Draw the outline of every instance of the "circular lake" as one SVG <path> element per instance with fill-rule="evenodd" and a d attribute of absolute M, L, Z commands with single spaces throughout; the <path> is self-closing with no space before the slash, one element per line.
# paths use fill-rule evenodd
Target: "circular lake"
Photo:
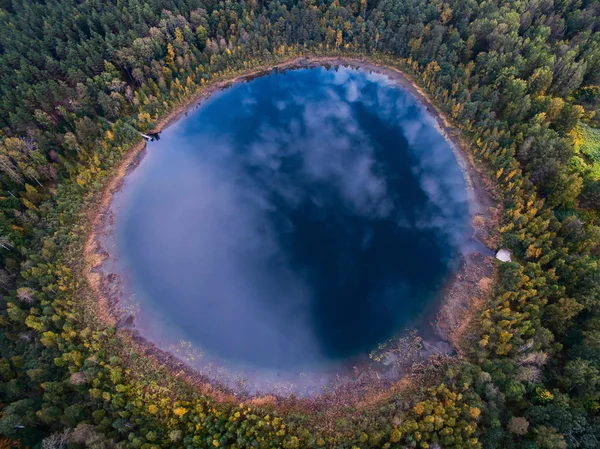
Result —
<path fill-rule="evenodd" d="M 407 91 L 385 76 L 357 69 L 306 68 L 271 74 L 234 86 L 216 94 L 161 133 L 161 140 L 149 144 L 143 161 L 126 178 L 124 186 L 113 202 L 116 251 L 119 271 L 131 295 L 129 304 L 136 304 L 136 326 L 145 337 L 180 354 L 181 347 L 201 351 L 207 359 L 244 369 L 298 371 L 315 369 L 365 353 L 415 323 L 438 296 L 457 259 L 469 228 L 467 195 L 463 176 L 449 144 L 426 109 Z"/>

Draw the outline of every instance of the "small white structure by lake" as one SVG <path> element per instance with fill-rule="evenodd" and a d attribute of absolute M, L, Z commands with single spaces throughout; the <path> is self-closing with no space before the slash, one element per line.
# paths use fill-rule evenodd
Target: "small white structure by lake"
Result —
<path fill-rule="evenodd" d="M 496 258 L 503 262 L 511 262 L 511 251 L 507 249 L 501 249 L 496 253 Z"/>

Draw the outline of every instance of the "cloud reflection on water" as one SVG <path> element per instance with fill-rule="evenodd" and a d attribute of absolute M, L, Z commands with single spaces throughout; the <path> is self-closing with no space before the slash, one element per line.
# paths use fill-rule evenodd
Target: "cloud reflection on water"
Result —
<path fill-rule="evenodd" d="M 312 69 L 259 79 L 226 91 L 167 131 L 152 148 L 123 191 L 123 211 L 118 215 L 119 249 L 129 268 L 134 288 L 141 293 L 148 320 L 139 324 L 149 332 L 179 334 L 219 357 L 267 367 L 313 366 L 340 355 L 364 350 L 398 330 L 422 310 L 421 302 L 433 295 L 447 270 L 447 260 L 456 256 L 454 246 L 464 237 L 467 209 L 464 181 L 449 146 L 437 132 L 432 121 L 409 94 L 394 87 L 382 76 L 359 71 Z"/>

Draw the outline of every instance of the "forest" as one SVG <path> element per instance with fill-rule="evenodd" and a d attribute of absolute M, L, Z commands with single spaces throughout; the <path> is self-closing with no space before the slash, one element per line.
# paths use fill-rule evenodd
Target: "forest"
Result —
<path fill-rule="evenodd" d="M 0 0 L 0 448 L 321 448 L 450 448 L 555 449 L 600 447 L 600 4 L 595 0 L 240 0 Z M 223 401 L 202 392 L 127 343 L 119 329 L 103 326 L 82 272 L 81 254 L 89 231 L 89 214 L 114 168 L 160 119 L 212 84 L 256 69 L 270 67 L 299 56 L 329 56 L 357 58 L 402 70 L 416 82 L 462 134 L 470 152 L 485 173 L 497 183 L 503 209 L 500 232 L 503 246 L 512 250 L 513 262 L 500 264 L 493 291 L 469 326 L 464 355 L 424 369 L 426 376 L 403 393 L 388 395 L 359 411 L 350 404 L 332 418 L 324 408 L 312 414 L 282 404 Z"/>

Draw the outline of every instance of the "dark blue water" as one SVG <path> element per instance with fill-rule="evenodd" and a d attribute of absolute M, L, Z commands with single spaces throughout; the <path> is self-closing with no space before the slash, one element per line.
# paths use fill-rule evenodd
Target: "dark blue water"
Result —
<path fill-rule="evenodd" d="M 220 360 L 267 368 L 300 369 L 365 353 L 413 323 L 441 289 L 467 230 L 468 210 L 464 181 L 449 144 L 440 135 L 427 111 L 408 93 L 383 76 L 359 70 L 311 68 L 266 76 L 221 92 L 162 133 L 160 141 L 152 143 L 139 167 L 127 178 L 117 216 L 117 250 L 139 305 L 139 327 L 153 339 L 184 339 Z"/>

